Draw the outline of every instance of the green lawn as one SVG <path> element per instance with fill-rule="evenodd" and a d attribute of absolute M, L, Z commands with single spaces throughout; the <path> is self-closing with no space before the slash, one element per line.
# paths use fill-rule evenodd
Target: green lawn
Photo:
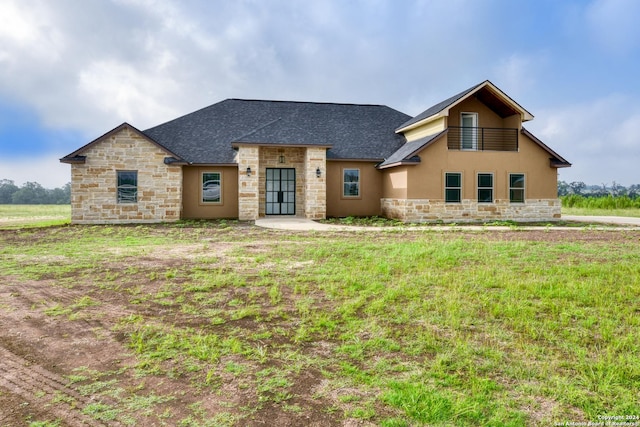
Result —
<path fill-rule="evenodd" d="M 562 215 L 574 215 L 597 216 L 610 216 L 633 217 L 640 217 L 640 208 L 610 209 L 586 208 L 568 207 L 562 207 Z"/>
<path fill-rule="evenodd" d="M 113 333 L 122 335 L 122 354 L 112 355 L 119 362 L 130 351 L 134 360 L 92 371 L 80 365 L 67 373 L 72 385 L 96 402 L 82 410 L 133 425 L 164 423 L 171 425 L 241 425 L 278 420 L 304 426 L 308 416 L 320 414 L 328 425 L 363 422 L 384 426 L 544 426 L 567 422 L 598 422 L 603 415 L 640 415 L 640 318 L 637 307 L 640 296 L 640 240 L 637 231 L 504 231 L 464 232 L 384 231 L 377 233 L 296 233 L 262 230 L 245 224 L 220 221 L 159 226 L 99 226 L 6 231 L 0 235 L 0 284 L 4 276 L 53 288 L 32 309 L 33 319 L 43 316 L 63 328 L 78 322 L 92 322 L 97 337 Z M 145 418 L 130 405 L 143 399 L 157 418 Z M 55 301 L 56 289 L 75 292 L 75 300 Z M 207 412 L 205 402 L 213 397 L 224 410 Z M 153 386 L 167 381 L 176 391 L 160 393 Z M 176 402 L 193 412 L 177 416 Z M 120 309 L 111 315 L 103 301 Z"/>
<path fill-rule="evenodd" d="M 0 204 L 0 228 L 35 227 L 69 224 L 71 215 L 71 205 L 14 205 Z"/>

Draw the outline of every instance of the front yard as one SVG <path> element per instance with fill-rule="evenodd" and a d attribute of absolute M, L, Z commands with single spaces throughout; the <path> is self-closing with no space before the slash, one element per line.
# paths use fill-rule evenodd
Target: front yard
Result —
<path fill-rule="evenodd" d="M 640 416 L 640 251 L 640 231 L 553 230 L 467 231 L 400 231 L 319 233 L 264 230 L 244 223 L 222 221 L 148 226 L 83 226 L 0 230 L 0 422 L 10 425 L 88 425 L 269 426 L 549 425 L 567 422 L 598 422 L 606 416 Z"/>

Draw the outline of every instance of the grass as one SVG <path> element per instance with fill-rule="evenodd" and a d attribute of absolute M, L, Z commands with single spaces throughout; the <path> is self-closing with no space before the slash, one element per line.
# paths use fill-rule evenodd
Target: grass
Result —
<path fill-rule="evenodd" d="M 71 215 L 71 205 L 4 205 L 0 204 L 0 229 L 32 227 L 39 227 L 70 224 Z"/>
<path fill-rule="evenodd" d="M 610 196 L 590 197 L 572 194 L 573 195 L 563 196 L 560 198 L 562 203 L 562 213 L 568 215 L 606 216 L 640 217 L 640 198 L 633 199 L 626 196 Z"/>
<path fill-rule="evenodd" d="M 613 208 L 609 209 L 595 208 L 590 208 L 586 207 L 582 208 L 578 207 L 562 207 L 562 215 L 600 216 L 609 216 L 632 217 L 640 217 L 640 208 L 627 208 L 617 209 Z"/>
<path fill-rule="evenodd" d="M 636 303 L 640 297 L 640 240 L 636 231 L 601 232 L 577 229 L 566 241 L 544 231 L 530 239 L 520 231 L 464 233 L 459 232 L 409 231 L 375 234 L 285 233 L 213 222 L 184 225 L 74 227 L 13 231 L 0 234 L 0 274 L 30 280 L 57 279 L 49 284 L 78 291 L 80 296 L 65 303 L 51 301 L 32 307 L 52 322 L 74 322 L 73 312 L 93 313 L 123 339 L 123 355 L 130 351 L 135 361 L 118 372 L 69 372 L 70 386 L 95 401 L 81 410 L 100 421 L 148 422 L 149 414 L 167 414 L 164 423 L 176 425 L 243 425 L 263 414 L 284 413 L 291 417 L 319 414 L 337 426 L 348 420 L 360 420 L 383 426 L 549 425 L 566 421 L 597 421 L 600 415 L 640 414 L 640 322 Z M 165 394 L 131 385 L 132 377 L 152 383 L 171 381 L 189 394 Z M 123 314 L 116 318 L 107 317 L 102 299 L 121 305 Z M 227 409 L 215 411 L 202 405 L 212 395 Z M 176 401 L 191 412 L 171 416 Z M 124 260 L 130 274 L 120 274 Z M 100 396 L 118 397 L 104 404 Z M 293 418 L 292 426 L 306 418 Z M 216 415 L 216 424 L 206 424 Z"/>

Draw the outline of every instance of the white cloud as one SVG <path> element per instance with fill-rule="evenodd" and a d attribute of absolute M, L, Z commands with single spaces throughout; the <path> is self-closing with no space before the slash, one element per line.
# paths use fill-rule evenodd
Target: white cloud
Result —
<path fill-rule="evenodd" d="M 145 128 L 173 118 L 180 113 L 172 105 L 171 100 L 180 94 L 180 85 L 165 74 L 155 73 L 148 69 L 137 69 L 128 64 L 112 60 L 94 62 L 80 72 L 78 88 L 81 96 L 94 101 L 94 108 L 115 117 L 121 122 L 128 121 L 135 117 L 135 126 Z M 161 69 L 167 66 L 166 62 L 171 62 L 171 54 L 159 57 L 159 64 L 154 68 Z"/>
<path fill-rule="evenodd" d="M 548 55 L 543 52 L 538 52 L 534 53 L 514 53 L 504 58 L 498 60 L 491 73 L 491 79 L 511 96 L 517 98 L 522 94 L 531 91 L 538 83 L 538 76 L 544 74 L 540 71 L 545 68 L 548 62 Z"/>
<path fill-rule="evenodd" d="M 59 188 L 71 181 L 70 165 L 60 163 L 58 157 L 51 155 L 38 157 L 15 159 L 4 159 L 0 160 L 0 171 L 2 171 L 0 179 L 9 179 L 14 181 L 16 185 L 20 186 L 27 182 L 36 182 L 47 188 Z"/>
<path fill-rule="evenodd" d="M 640 155 L 640 107 L 633 107 L 633 97 L 615 94 L 603 98 L 590 100 L 579 104 L 566 105 L 541 111 L 532 123 L 524 125 L 574 165 L 569 169 L 561 170 L 560 179 L 569 181 L 580 180 L 589 184 L 610 183 L 614 181 L 628 185 L 640 182 L 637 166 Z"/>

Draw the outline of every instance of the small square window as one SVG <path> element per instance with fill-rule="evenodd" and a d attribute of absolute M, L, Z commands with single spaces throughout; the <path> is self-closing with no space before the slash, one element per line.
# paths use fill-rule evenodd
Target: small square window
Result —
<path fill-rule="evenodd" d="M 461 203 L 461 173 L 445 173 L 445 202 L 450 203 Z"/>
<path fill-rule="evenodd" d="M 137 203 L 138 182 L 137 177 L 137 171 L 117 171 L 117 202 L 121 204 L 133 203 Z"/>

